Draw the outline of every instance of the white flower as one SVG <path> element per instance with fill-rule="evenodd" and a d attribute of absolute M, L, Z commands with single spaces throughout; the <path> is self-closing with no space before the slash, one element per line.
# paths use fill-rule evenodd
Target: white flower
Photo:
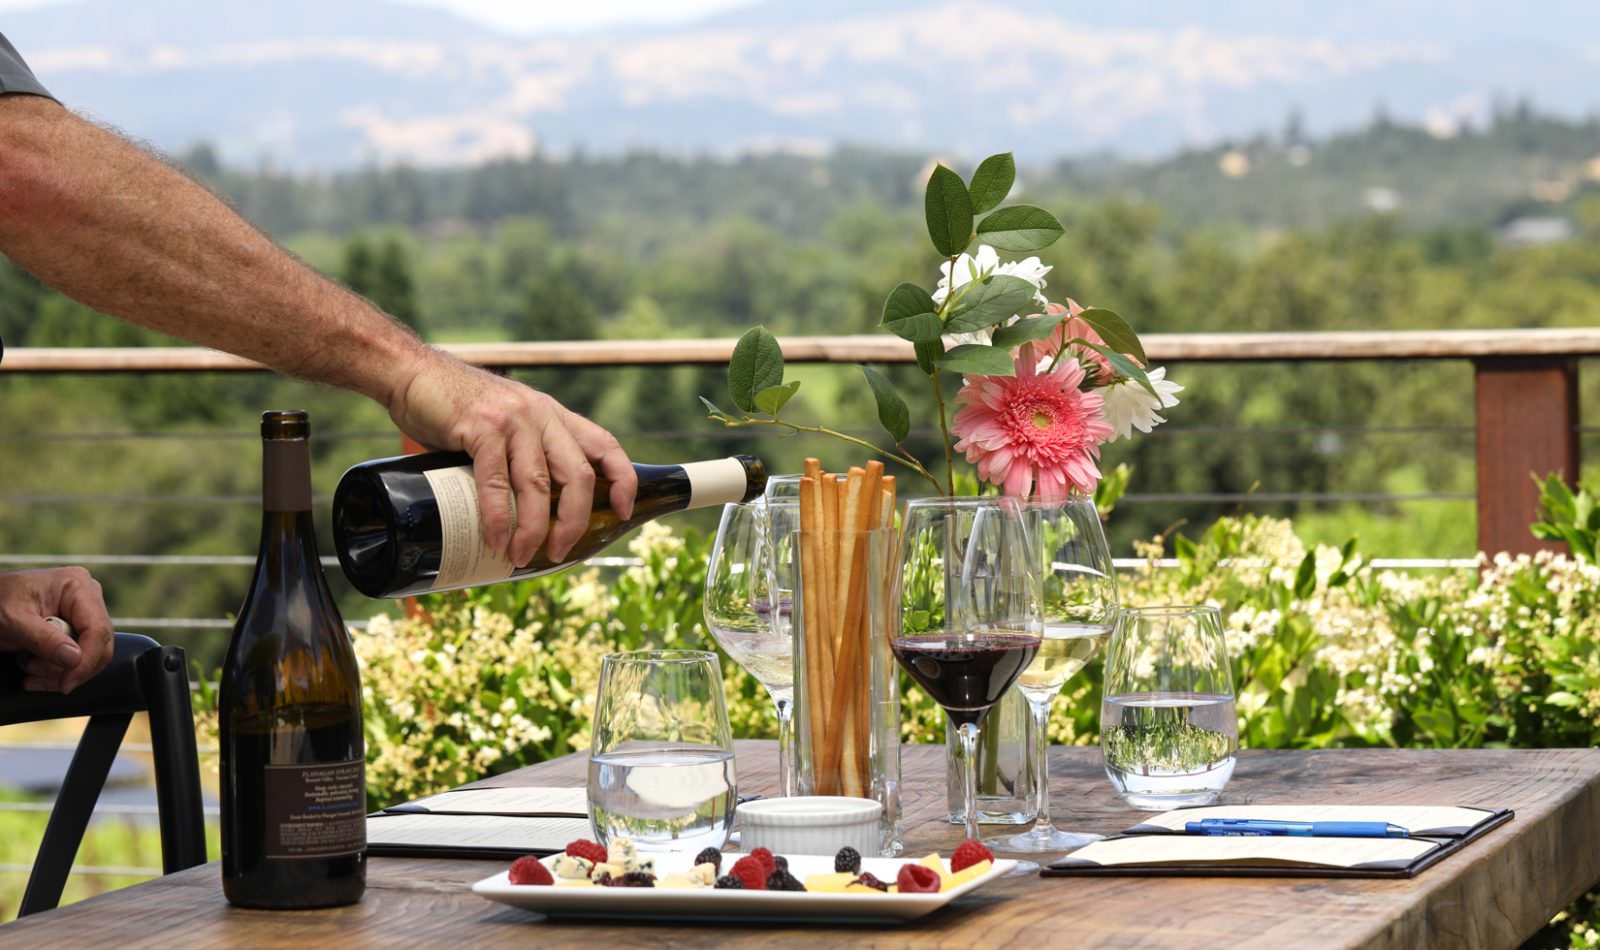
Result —
<path fill-rule="evenodd" d="M 1136 382 L 1124 380 L 1106 387 L 1100 391 L 1104 398 L 1104 412 L 1106 420 L 1116 431 L 1111 440 L 1130 437 L 1134 428 L 1148 434 L 1156 425 L 1167 421 L 1158 411 L 1180 404 L 1175 394 L 1185 387 L 1165 379 L 1165 367 L 1158 367 L 1148 371 L 1148 378 L 1159 396 L 1153 395 Z"/>
<path fill-rule="evenodd" d="M 962 253 L 954 263 L 954 287 L 959 288 L 975 280 L 992 275 L 1015 276 L 1027 281 L 1035 287 L 1034 299 L 1041 312 L 1048 304 L 1043 292 L 1046 276 L 1053 267 L 1043 264 L 1036 255 L 1020 261 L 1000 262 L 998 253 L 990 245 L 979 245 L 976 256 Z M 952 288 L 952 263 L 947 261 L 940 265 L 942 276 L 932 296 L 936 305 L 942 306 Z M 946 338 L 946 345 L 965 343 L 989 343 L 989 332 L 953 334 Z"/>

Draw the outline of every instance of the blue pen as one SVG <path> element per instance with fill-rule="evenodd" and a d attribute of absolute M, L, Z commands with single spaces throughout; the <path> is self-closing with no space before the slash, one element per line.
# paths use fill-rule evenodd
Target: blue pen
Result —
<path fill-rule="evenodd" d="M 1385 822 L 1345 821 L 1301 822 L 1273 820 L 1212 818 L 1186 823 L 1185 828 L 1188 834 L 1220 836 L 1304 836 L 1327 837 L 1409 837 L 1409 829 Z"/>

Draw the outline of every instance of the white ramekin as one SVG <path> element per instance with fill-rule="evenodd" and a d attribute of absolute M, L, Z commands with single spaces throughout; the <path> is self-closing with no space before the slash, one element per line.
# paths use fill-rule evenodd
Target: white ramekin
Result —
<path fill-rule="evenodd" d="M 824 796 L 761 799 L 744 803 L 737 808 L 741 850 L 748 851 L 764 846 L 777 855 L 803 854 L 831 855 L 848 845 L 864 856 L 876 856 L 881 852 L 882 836 L 880 828 L 881 803 L 870 799 Z"/>

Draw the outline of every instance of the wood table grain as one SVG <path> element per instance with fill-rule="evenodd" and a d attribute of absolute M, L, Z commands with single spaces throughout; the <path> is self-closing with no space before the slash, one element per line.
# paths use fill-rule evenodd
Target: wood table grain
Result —
<path fill-rule="evenodd" d="M 1600 750 L 1351 750 L 1243 752 L 1224 800 L 1232 803 L 1455 804 L 1513 808 L 1517 818 L 1412 880 L 1129 878 L 1000 879 L 921 921 L 896 927 L 819 925 L 764 928 L 708 924 L 557 923 L 475 897 L 468 885 L 505 867 L 503 862 L 373 858 L 366 895 L 358 906 L 320 911 L 267 912 L 233 909 L 225 903 L 215 862 L 0 927 L 0 947 L 231 947 L 274 948 L 644 946 L 919 945 L 971 948 L 1011 946 L 1264 947 L 1516 947 L 1578 894 L 1600 882 Z M 1139 817 L 1116 800 L 1101 769 L 1098 749 L 1057 748 L 1051 756 L 1052 806 L 1061 826 L 1111 834 Z M 960 832 L 946 822 L 942 748 L 908 745 L 903 754 L 907 847 L 911 855 L 953 848 Z M 586 758 L 570 756 L 480 782 L 486 785 L 582 785 Z M 772 792 L 775 778 L 773 743 L 742 741 L 736 752 L 742 791 Z"/>

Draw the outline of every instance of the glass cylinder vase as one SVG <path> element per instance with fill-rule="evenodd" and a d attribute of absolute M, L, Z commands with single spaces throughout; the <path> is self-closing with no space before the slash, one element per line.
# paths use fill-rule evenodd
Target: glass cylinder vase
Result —
<path fill-rule="evenodd" d="M 977 748 L 976 765 L 976 788 L 979 822 L 989 824 L 1028 824 L 1035 820 L 1038 811 L 1035 793 L 1033 726 L 1027 700 L 1014 685 L 991 710 L 985 720 Z M 947 794 L 948 822 L 960 825 L 965 821 L 960 782 L 958 737 L 947 720 L 946 727 Z"/>
<path fill-rule="evenodd" d="M 897 666 L 890 649 L 889 589 L 894 546 L 892 527 L 864 531 L 795 531 L 793 550 L 797 551 L 793 606 L 797 783 L 800 795 L 834 795 L 874 799 L 883 804 L 881 856 L 900 853 L 900 713 Z"/>

